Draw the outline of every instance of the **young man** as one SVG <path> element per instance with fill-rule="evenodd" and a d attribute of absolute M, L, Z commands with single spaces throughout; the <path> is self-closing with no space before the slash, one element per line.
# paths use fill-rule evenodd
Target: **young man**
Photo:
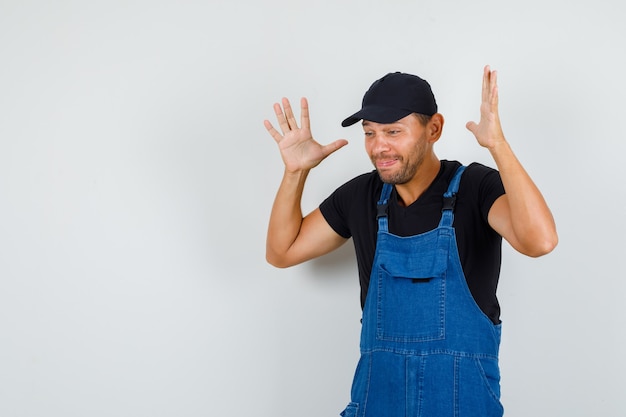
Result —
<path fill-rule="evenodd" d="M 281 133 L 266 119 L 265 126 L 278 145 L 286 169 L 275 199 L 269 223 L 266 252 L 267 261 L 278 268 L 291 266 L 333 251 L 351 237 L 355 245 L 361 286 L 362 323 L 361 356 L 352 387 L 352 399 L 342 416 L 389 417 L 412 415 L 434 417 L 501 416 L 498 358 L 500 338 L 499 305 L 495 294 L 500 270 L 502 237 L 523 254 L 535 257 L 549 253 L 558 244 L 555 222 L 543 197 L 510 148 L 502 132 L 498 114 L 497 74 L 488 67 L 484 68 L 480 123 L 466 123 L 480 145 L 490 150 L 498 170 L 474 163 L 466 167 L 455 161 L 438 160 L 432 148 L 441 135 L 444 122 L 428 82 L 414 75 L 393 72 L 374 82 L 364 96 L 361 109 L 341 123 L 345 127 L 362 120 L 366 150 L 376 170 L 357 177 L 341 186 L 315 210 L 303 218 L 300 203 L 307 173 L 329 155 L 348 143 L 341 139 L 322 147 L 311 135 L 307 100 L 302 98 L 300 127 L 286 98 L 274 107 Z"/>

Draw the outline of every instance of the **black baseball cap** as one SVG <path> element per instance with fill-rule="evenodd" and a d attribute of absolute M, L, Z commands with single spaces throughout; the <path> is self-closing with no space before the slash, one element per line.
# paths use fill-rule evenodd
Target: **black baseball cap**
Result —
<path fill-rule="evenodd" d="M 363 97 L 361 109 L 343 121 L 341 126 L 345 127 L 355 124 L 361 119 L 379 123 L 392 123 L 407 116 L 412 113 L 417 113 L 431 116 L 437 112 L 437 105 L 429 83 L 420 77 L 408 73 L 395 72 L 386 75 L 373 83 Z"/>

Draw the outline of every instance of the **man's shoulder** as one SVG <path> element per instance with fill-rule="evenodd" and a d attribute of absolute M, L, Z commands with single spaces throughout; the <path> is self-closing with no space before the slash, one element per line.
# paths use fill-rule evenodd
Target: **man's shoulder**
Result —
<path fill-rule="evenodd" d="M 349 180 L 337 188 L 335 193 L 347 194 L 346 193 L 352 194 L 355 193 L 363 194 L 361 193 L 369 194 L 375 190 L 382 188 L 382 182 L 379 176 L 375 170 L 361 174 Z"/>
<path fill-rule="evenodd" d="M 351 179 L 347 181 L 344 185 L 353 184 L 357 183 L 355 184 L 364 185 L 362 184 L 381 182 L 376 170 L 373 170 L 368 172 L 360 174 Z"/>
<path fill-rule="evenodd" d="M 478 162 L 472 162 L 467 166 L 467 170 L 470 172 L 474 175 L 481 176 L 487 175 L 499 172 L 494 168 L 488 166 Z"/>
<path fill-rule="evenodd" d="M 477 187 L 479 186 L 483 187 L 486 186 L 490 187 L 495 186 L 499 186 L 501 183 L 500 173 L 494 168 L 482 164 L 477 162 L 473 162 L 467 166 L 466 173 L 467 178 L 466 183 L 470 183 Z"/>
<path fill-rule="evenodd" d="M 379 194 L 383 184 L 375 170 L 373 171 L 356 176 L 339 187 L 327 198 L 320 204 L 319 209 L 326 220 L 336 233 L 346 238 L 351 237 L 354 224 L 360 223 L 363 219 L 371 217 L 369 212 L 375 209 L 375 198 L 377 191 Z"/>
<path fill-rule="evenodd" d="M 471 207 L 479 207 L 481 216 L 486 222 L 490 208 L 495 200 L 505 193 L 499 172 L 495 169 L 486 165 L 476 162 L 468 164 L 461 180 L 459 191 L 459 199 L 465 201 Z M 467 207 L 467 204 L 460 205 Z"/>
<path fill-rule="evenodd" d="M 497 173 L 497 170 L 481 163 L 477 162 L 472 162 L 466 165 L 466 169 L 463 175 L 468 174 L 472 176 L 483 176 L 492 173 Z M 461 167 L 462 163 L 456 160 L 442 160 L 443 171 L 451 176 L 452 176 L 458 167 Z"/>
<path fill-rule="evenodd" d="M 320 205 L 323 214 L 327 215 L 331 210 L 345 215 L 354 214 L 355 211 L 360 212 L 375 203 L 377 197 L 382 190 L 383 184 L 375 170 L 358 175 L 344 183 L 332 192 Z"/>
<path fill-rule="evenodd" d="M 486 180 L 489 181 L 499 181 L 499 172 L 493 168 L 478 162 L 472 162 L 467 164 L 460 183 L 466 186 L 471 183 L 477 185 Z M 446 183 L 450 182 L 456 171 L 462 164 L 461 162 L 454 160 L 442 160 L 442 177 Z"/>

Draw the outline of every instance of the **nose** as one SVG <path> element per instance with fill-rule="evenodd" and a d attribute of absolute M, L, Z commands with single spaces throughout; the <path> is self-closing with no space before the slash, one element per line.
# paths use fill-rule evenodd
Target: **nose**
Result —
<path fill-rule="evenodd" d="M 377 154 L 382 153 L 389 150 L 389 144 L 386 137 L 385 137 L 384 133 L 380 132 L 374 135 L 371 139 L 371 149 L 372 153 Z"/>

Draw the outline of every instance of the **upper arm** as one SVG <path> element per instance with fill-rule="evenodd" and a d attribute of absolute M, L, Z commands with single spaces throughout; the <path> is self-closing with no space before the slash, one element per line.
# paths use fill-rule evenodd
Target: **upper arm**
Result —
<path fill-rule="evenodd" d="M 303 219 L 299 233 L 287 252 L 276 262 L 272 262 L 275 266 L 282 267 L 289 267 L 323 255 L 336 249 L 348 240 L 337 233 L 333 229 L 328 223 L 318 207 Z"/>
<path fill-rule="evenodd" d="M 514 221 L 511 211 L 510 201 L 507 195 L 505 194 L 495 200 L 488 214 L 488 221 L 491 227 L 498 233 L 516 250 L 525 255 L 533 257 L 538 257 L 550 252 L 556 245 L 557 239 L 553 221 L 541 221 L 542 214 L 540 210 L 536 210 L 530 218 L 534 220 Z"/>
<path fill-rule="evenodd" d="M 519 243 L 515 235 L 511 220 L 507 194 L 503 194 L 494 201 L 488 213 L 488 224 L 514 248 L 518 251 Z"/>

